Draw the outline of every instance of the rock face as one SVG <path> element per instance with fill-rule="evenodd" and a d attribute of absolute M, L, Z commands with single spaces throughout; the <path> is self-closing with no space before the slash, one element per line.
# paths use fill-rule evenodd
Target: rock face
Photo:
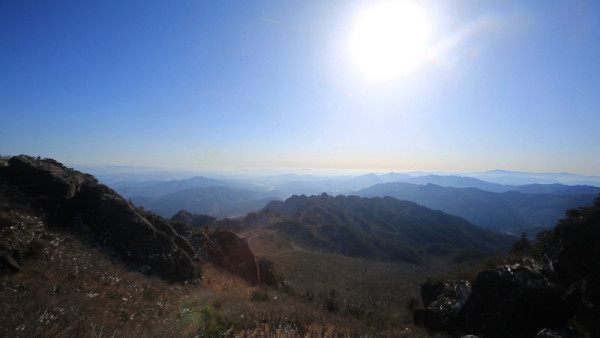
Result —
<path fill-rule="evenodd" d="M 561 307 L 561 289 L 551 278 L 551 270 L 547 270 L 548 266 L 530 258 L 521 258 L 508 264 L 502 265 L 480 272 L 471 285 L 465 281 L 449 281 L 423 284 L 422 289 L 422 298 L 426 309 L 414 311 L 414 323 L 424 326 L 432 331 L 445 331 L 453 333 L 467 333 L 490 337 L 503 337 L 512 336 L 533 337 L 541 328 L 567 325 L 568 316 Z"/>
<path fill-rule="evenodd" d="M 221 229 L 206 233 L 189 228 L 184 222 L 166 219 L 134 206 L 108 187 L 99 183 L 93 176 L 70 169 L 51 159 L 37 159 L 24 155 L 11 158 L 0 166 L 0 233 L 0 270 L 15 271 L 19 269 L 18 261 L 30 251 L 36 233 L 42 231 L 42 219 L 51 226 L 70 231 L 93 243 L 103 251 L 113 256 L 130 268 L 161 277 L 174 282 L 199 280 L 201 276 L 200 265 L 203 261 L 209 261 L 256 284 L 269 277 L 269 265 L 265 265 L 265 271 L 259 272 L 259 264 L 245 240 L 229 230 Z M 189 221 L 189 215 L 182 211 L 179 215 L 185 221 Z M 29 213 L 22 213 L 19 208 L 32 208 Z M 32 213 L 39 216 L 31 217 Z"/>
<path fill-rule="evenodd" d="M 219 267 L 224 269 L 233 274 L 239 276 L 253 284 L 263 284 L 273 286 L 277 286 L 277 280 L 275 271 L 272 262 L 263 258 L 257 259 L 251 250 L 245 238 L 239 236 L 234 232 L 225 228 L 212 229 L 207 232 L 189 232 L 188 235 L 191 243 L 201 255 L 203 261 L 210 262 Z"/>
<path fill-rule="evenodd" d="M 21 190 L 31 196 L 43 198 L 72 198 L 84 184 L 97 184 L 97 180 L 90 175 L 83 174 L 77 171 L 67 169 L 63 165 L 56 161 L 51 159 L 37 160 L 31 157 L 22 155 L 10 158 L 8 162 L 8 166 L 4 168 L 6 172 L 6 177 L 10 182 L 19 186 Z"/>
<path fill-rule="evenodd" d="M 584 333 L 592 337 L 600 337 L 600 208 L 600 194 L 594 201 L 593 206 L 569 210 L 566 215 L 553 230 L 539 234 L 539 239 L 548 256 L 552 258 L 557 279 L 564 289 L 564 305 L 566 310 L 573 315 L 570 320 L 570 325 L 583 328 Z"/>
<path fill-rule="evenodd" d="M 600 336 L 600 265 L 600 199 L 600 195 L 593 206 L 568 211 L 567 216 L 551 231 L 538 233 L 538 242 L 525 256 L 505 258 L 505 262 L 480 272 L 473 281 L 469 292 L 456 292 L 458 282 L 430 282 L 422 285 L 422 297 L 425 309 L 415 311 L 414 316 L 415 323 L 422 325 L 432 331 L 442 330 L 450 333 L 473 334 L 488 337 L 518 337 L 551 336 L 557 332 L 572 336 Z"/>
<path fill-rule="evenodd" d="M 204 241 L 202 249 L 205 259 L 214 263 L 230 272 L 238 275 L 254 284 L 260 283 L 259 269 L 256 259 L 245 239 L 239 236 L 230 230 L 223 228 L 218 228 L 211 231 L 207 234 L 207 240 Z"/>
<path fill-rule="evenodd" d="M 101 184 L 92 176 L 65 167 L 56 161 L 48 159 L 41 160 L 22 155 L 10 159 L 7 166 L 2 168 L 4 181 L 12 188 L 19 191 L 32 201 L 32 205 L 44 216 L 51 225 L 70 230 L 77 230 L 79 234 L 87 234 L 105 251 L 110 253 L 131 268 L 162 277 L 171 281 L 179 281 L 192 280 L 200 277 L 199 261 L 195 251 L 189 242 L 170 225 L 167 220 L 144 212 L 134 207 L 111 189 Z"/>
<path fill-rule="evenodd" d="M 545 266 L 532 259 L 524 259 L 519 262 L 503 265 L 479 273 L 473 283 L 471 294 L 461 313 L 464 328 L 469 332 L 479 333 L 488 336 L 510 336 L 516 333 L 526 337 L 534 336 L 541 328 L 563 326 L 567 323 L 568 317 L 561 307 L 561 289 L 552 279 L 552 275 L 546 271 Z"/>
<path fill-rule="evenodd" d="M 471 286 L 469 282 L 460 280 L 456 281 L 447 280 L 443 282 L 426 283 L 421 286 L 421 292 L 425 310 L 417 310 L 414 314 L 414 322 L 435 330 L 451 329 L 453 324 L 457 319 L 469 297 L 471 293 Z"/>

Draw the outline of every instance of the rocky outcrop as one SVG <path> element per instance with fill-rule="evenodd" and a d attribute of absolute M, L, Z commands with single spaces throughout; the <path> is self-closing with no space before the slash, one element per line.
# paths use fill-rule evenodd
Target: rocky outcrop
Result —
<path fill-rule="evenodd" d="M 103 251 L 118 259 L 130 268 L 173 281 L 192 281 L 201 278 L 200 268 L 201 262 L 210 262 L 255 284 L 273 282 L 275 278 L 272 263 L 262 260 L 258 261 L 250 249 L 245 239 L 228 230 L 222 228 L 206 232 L 190 229 L 186 222 L 191 222 L 198 227 L 214 223 L 216 219 L 210 216 L 192 215 L 182 210 L 171 221 L 153 213 L 137 208 L 108 187 L 99 183 L 94 177 L 66 167 L 52 159 L 37 159 L 23 155 L 12 158 L 0 166 L 1 202 L 8 196 L 20 196 L 22 205 L 32 206 L 35 212 L 52 226 L 70 231 L 91 241 Z M 0 219 L 2 236 L 0 240 L 0 269 L 16 272 L 19 268 L 18 261 L 28 253 L 35 234 L 41 232 L 41 221 L 19 216 L 17 211 L 5 211 L 1 215 L 12 215 L 9 220 Z M 7 202 L 0 206 L 12 205 Z"/>
<path fill-rule="evenodd" d="M 190 226 L 197 228 L 202 229 L 206 227 L 212 227 L 218 220 L 214 217 L 209 215 L 199 214 L 192 214 L 184 210 L 181 210 L 173 216 L 171 220 L 177 220 L 182 221 L 186 223 Z"/>
<path fill-rule="evenodd" d="M 533 337 L 541 328 L 562 326 L 566 324 L 568 317 L 561 307 L 561 288 L 552 279 L 551 268 L 527 257 L 515 263 L 502 265 L 479 273 L 473 283 L 471 294 L 461 313 L 462 325 L 467 331 L 490 336 L 513 336 L 517 333 L 525 337 Z"/>
<path fill-rule="evenodd" d="M 432 331 L 444 331 L 454 333 L 467 333 L 487 337 L 503 337 L 512 336 L 533 337 L 541 328 L 561 326 L 567 324 L 568 316 L 561 307 L 561 288 L 552 279 L 552 267 L 530 258 L 520 258 L 509 263 L 485 270 L 479 273 L 471 285 L 465 281 L 449 281 L 433 283 L 427 283 L 422 286 L 422 298 L 425 306 L 425 310 L 416 310 L 414 314 L 415 323 L 424 326 Z"/>
<path fill-rule="evenodd" d="M 162 277 L 171 281 L 184 281 L 193 280 L 200 277 L 199 261 L 195 251 L 188 241 L 180 234 L 164 219 L 137 209 L 108 187 L 101 184 L 93 177 L 65 167 L 52 159 L 36 159 L 23 155 L 10 158 L 7 166 L 2 168 L 2 177 L 4 185 L 32 200 L 32 204 L 38 214 L 46 219 L 50 225 L 72 231 L 93 241 L 104 251 L 112 255 L 131 268 Z"/>
<path fill-rule="evenodd" d="M 429 282 L 421 286 L 421 293 L 425 310 L 416 310 L 414 314 L 414 319 L 415 323 L 425 326 L 433 330 L 451 330 L 454 323 L 458 318 L 471 293 L 471 284 L 467 281 L 459 280 L 457 281 L 447 280 L 445 281 Z"/>
<path fill-rule="evenodd" d="M 185 223 L 195 229 L 193 231 L 189 228 L 184 231 L 189 241 L 200 255 L 202 261 L 211 263 L 254 284 L 261 284 L 273 286 L 277 286 L 278 280 L 272 261 L 262 258 L 258 259 L 251 250 L 246 239 L 236 234 L 231 228 L 239 228 L 238 225 L 243 223 L 243 220 L 236 220 L 224 219 L 218 220 L 211 216 L 199 214 L 192 215 L 183 209 L 171 218 L 174 225 Z"/>
<path fill-rule="evenodd" d="M 556 278 L 565 290 L 563 296 L 565 309 L 571 314 L 569 325 L 578 328 L 591 337 L 600 337 L 600 284 L 600 195 L 594 199 L 594 205 L 587 207 L 583 207 L 567 211 L 566 215 L 552 231 L 541 233 L 539 239 L 541 246 L 545 249 L 543 253 L 552 258 Z"/>
<path fill-rule="evenodd" d="M 207 232 L 196 232 L 190 233 L 191 241 L 196 247 L 201 254 L 202 259 L 228 271 L 233 274 L 239 276 L 255 285 L 261 283 L 261 274 L 259 264 L 254 254 L 251 250 L 245 238 L 239 236 L 231 230 L 223 228 L 212 229 Z"/>
<path fill-rule="evenodd" d="M 22 155 L 10 158 L 7 167 L 3 168 L 6 173 L 6 178 L 10 183 L 18 185 L 21 190 L 30 196 L 43 199 L 54 198 L 72 198 L 80 189 L 84 184 L 97 184 L 97 180 L 92 176 L 64 167 L 61 163 L 51 159 L 35 159 L 32 157 Z"/>
<path fill-rule="evenodd" d="M 258 266 L 254 255 L 245 239 L 239 236 L 230 230 L 222 228 L 218 228 L 208 233 L 208 241 L 205 242 L 204 251 L 207 255 L 208 259 L 229 271 L 236 274 L 249 281 L 255 284 L 259 284 L 259 275 Z"/>
<path fill-rule="evenodd" d="M 481 337 L 544 337 L 564 336 L 600 336 L 600 259 L 600 195 L 593 206 L 568 211 L 566 216 L 553 230 L 539 233 L 537 244 L 522 256 L 505 258 L 503 263 L 479 272 L 473 282 L 466 300 L 464 296 L 468 292 L 456 292 L 457 287 L 448 287 L 460 282 L 429 282 L 422 286 L 422 297 L 425 308 L 414 312 L 415 323 L 422 325 L 432 331 L 444 331 L 452 333 L 475 334 Z"/>

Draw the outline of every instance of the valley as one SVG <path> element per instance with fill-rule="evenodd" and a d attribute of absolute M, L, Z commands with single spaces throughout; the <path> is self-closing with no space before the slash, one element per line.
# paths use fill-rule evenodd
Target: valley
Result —
<path fill-rule="evenodd" d="M 468 328 L 478 333 L 481 328 L 460 324 L 436 324 L 437 312 L 429 307 L 425 285 L 453 278 L 464 278 L 473 282 L 489 267 L 514 258 L 516 237 L 477 226 L 463 218 L 394 197 L 361 197 L 354 195 L 294 195 L 284 200 L 274 199 L 242 217 L 222 218 L 181 210 L 168 219 L 136 206 L 91 176 L 68 168 L 53 160 L 19 156 L 3 162 L 0 168 L 1 189 L 0 208 L 2 268 L 0 298 L 6 306 L 0 314 L 5 319 L 0 326 L 1 335 L 34 336 L 60 335 L 75 336 L 112 336 L 333 337 L 345 336 L 420 337 L 451 334 Z M 571 192 L 594 191 L 595 187 L 533 186 L 529 188 L 544 191 L 539 195 L 516 192 L 493 193 L 471 188 L 448 188 L 428 184 L 418 187 L 486 196 L 498 194 L 512 197 L 513 205 L 523 204 L 541 213 L 551 205 L 561 206 L 561 196 L 572 202 L 589 195 Z M 399 191 L 398 186 L 416 188 L 410 183 L 384 183 L 387 192 Z M 359 194 L 369 194 L 370 189 L 383 189 L 380 184 L 360 190 Z M 438 201 L 453 200 L 453 196 L 443 195 Z M 584 332 L 595 329 L 584 321 Z M 230 199 L 216 194 L 213 201 Z M 196 201 L 199 206 L 210 202 L 205 199 Z M 575 208 L 566 215 L 579 215 Z"/>

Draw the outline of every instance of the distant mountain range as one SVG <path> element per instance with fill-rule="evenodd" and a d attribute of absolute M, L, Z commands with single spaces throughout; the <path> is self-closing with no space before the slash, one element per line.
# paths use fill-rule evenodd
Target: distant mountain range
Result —
<path fill-rule="evenodd" d="M 241 220 L 219 220 L 201 215 L 192 215 L 182 212 L 175 217 L 198 227 L 226 227 L 239 231 L 247 231 L 261 229 L 275 230 L 286 239 L 304 248 L 378 260 L 396 260 L 418 263 L 428 255 L 438 255 L 453 256 L 458 260 L 479 257 L 483 254 L 506 250 L 514 238 L 496 233 L 473 225 L 462 218 L 437 211 L 406 201 L 400 201 L 394 198 L 363 198 L 356 196 L 341 196 L 334 197 L 324 194 L 317 196 L 293 196 L 284 201 L 271 201 L 261 212 L 249 214 Z"/>
<path fill-rule="evenodd" d="M 473 177 L 450 175 L 411 175 L 400 173 L 389 173 L 381 175 L 370 174 L 355 176 L 322 177 L 311 175 L 298 175 L 292 174 L 258 177 L 247 177 L 243 180 L 239 179 L 216 179 L 199 176 L 186 179 L 163 181 L 152 180 L 146 181 L 138 181 L 126 180 L 109 182 L 110 186 L 126 198 L 137 196 L 159 196 L 185 189 L 216 186 L 259 191 L 267 191 L 276 190 L 287 196 L 296 194 L 317 195 L 322 193 L 337 194 L 350 194 L 361 189 L 367 188 L 377 184 L 397 182 L 419 184 L 434 184 L 445 187 L 466 188 L 475 188 L 486 191 L 497 192 L 517 191 L 528 193 L 578 194 L 587 189 L 586 193 L 593 193 L 600 190 L 600 178 L 598 178 L 597 185 L 572 184 L 566 185 L 552 181 L 543 184 L 539 183 L 540 179 L 527 176 L 535 174 L 521 173 L 526 178 L 515 176 L 517 182 L 529 179 L 530 184 L 502 184 Z M 567 178 L 583 181 L 587 176 L 565 174 Z M 479 176 L 492 179 L 501 179 L 505 176 Z M 589 176 L 590 180 L 594 182 L 595 176 Z"/>
<path fill-rule="evenodd" d="M 200 176 L 196 176 L 188 179 L 179 180 L 161 181 L 158 182 L 152 181 L 145 183 L 147 184 L 141 183 L 134 184 L 130 183 L 117 183 L 113 184 L 114 189 L 121 195 L 127 198 L 137 196 L 156 197 L 183 190 L 194 188 L 221 186 L 228 186 L 230 183 Z"/>
<path fill-rule="evenodd" d="M 565 210 L 592 203 L 596 194 L 600 193 L 600 188 L 587 186 L 539 185 L 534 185 L 519 187 L 520 190 L 534 193 L 524 193 L 516 191 L 512 191 L 501 193 L 490 192 L 474 188 L 463 188 L 443 187 L 432 184 L 422 185 L 403 183 L 383 183 L 358 191 L 356 195 L 366 197 L 380 197 L 389 196 L 404 200 L 412 201 L 430 208 L 440 210 L 450 214 L 461 216 L 474 224 L 497 231 L 509 231 L 520 232 L 529 229 L 549 229 L 564 215 Z"/>
<path fill-rule="evenodd" d="M 142 206 L 164 217 L 170 217 L 182 209 L 195 213 L 207 214 L 212 216 L 221 218 L 228 217 L 241 217 L 252 211 L 260 210 L 269 202 L 273 200 L 278 200 L 282 198 L 282 193 L 274 191 L 267 192 L 232 188 L 217 186 L 211 186 L 207 187 L 201 187 L 182 190 L 156 197 L 150 197 L 142 196 L 132 197 L 131 200 L 135 205 Z"/>
<path fill-rule="evenodd" d="M 412 176 L 404 173 L 390 173 L 381 175 L 370 174 L 355 176 L 322 177 L 314 175 L 303 175 L 289 174 L 248 178 L 244 181 L 210 178 L 198 176 L 183 180 L 135 182 L 123 181 L 113 183 L 112 188 L 135 203 L 168 218 L 184 208 L 192 213 L 205 214 L 218 218 L 229 217 L 241 217 L 250 212 L 260 210 L 270 201 L 284 199 L 294 195 L 318 195 L 325 193 L 332 195 L 355 195 L 367 197 L 383 197 L 388 196 L 410 201 L 451 214 L 460 216 L 477 225 L 498 231 L 527 232 L 533 234 L 540 230 L 552 227 L 562 216 L 565 210 L 589 203 L 600 191 L 600 187 L 588 185 L 540 184 L 516 185 L 506 185 L 469 177 L 416 173 Z M 497 171 L 481 173 L 494 178 L 510 177 L 529 179 L 559 176 L 565 179 L 581 180 L 587 176 L 568 174 L 537 174 Z"/>
<path fill-rule="evenodd" d="M 482 172 L 465 173 L 464 176 L 473 177 L 489 182 L 501 184 L 512 185 L 543 184 L 548 184 L 557 183 L 569 185 L 587 185 L 600 186 L 600 176 L 594 176 L 574 174 L 565 172 L 557 173 L 535 173 L 514 171 L 498 170 L 492 170 L 488 171 Z"/>

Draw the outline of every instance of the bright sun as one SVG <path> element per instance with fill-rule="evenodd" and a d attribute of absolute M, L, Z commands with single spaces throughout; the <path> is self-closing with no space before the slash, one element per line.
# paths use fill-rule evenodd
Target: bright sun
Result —
<path fill-rule="evenodd" d="M 417 68 L 421 63 L 427 59 L 429 52 L 429 42 L 432 32 L 431 22 L 422 8 L 413 3 L 395 1 L 377 2 L 359 13 L 350 36 L 349 45 L 350 57 L 358 69 L 368 78 L 374 80 L 386 80 L 409 74 Z"/>

